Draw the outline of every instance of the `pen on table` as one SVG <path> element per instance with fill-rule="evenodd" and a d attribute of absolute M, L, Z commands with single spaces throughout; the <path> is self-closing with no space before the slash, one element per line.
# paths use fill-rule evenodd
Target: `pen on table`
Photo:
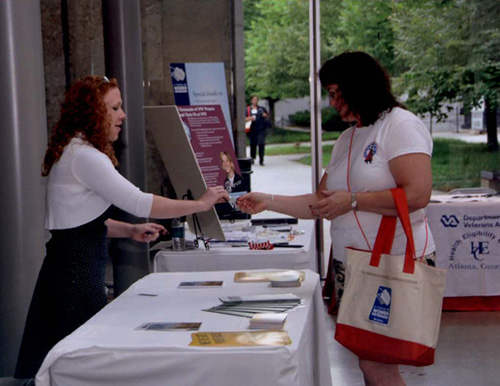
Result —
<path fill-rule="evenodd" d="M 283 248 L 301 248 L 305 246 L 303 245 L 283 243 L 273 243 L 274 247 Z"/>

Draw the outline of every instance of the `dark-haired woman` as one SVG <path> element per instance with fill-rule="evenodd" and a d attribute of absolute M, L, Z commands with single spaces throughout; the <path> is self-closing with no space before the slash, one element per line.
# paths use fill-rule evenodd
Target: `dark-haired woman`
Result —
<path fill-rule="evenodd" d="M 257 213 L 263 210 L 271 210 L 301 218 L 317 218 L 331 220 L 330 229 L 333 249 L 336 295 L 339 302 L 342 293 L 345 268 L 344 248 L 348 246 L 363 249 L 372 249 L 382 215 L 396 215 L 390 188 L 403 187 L 407 197 L 417 253 L 420 259 L 427 261 L 433 258 L 435 247 L 433 239 L 425 219 L 424 209 L 430 198 L 432 187 L 431 156 L 432 152 L 432 138 L 421 120 L 402 106 L 392 93 L 388 75 L 375 59 L 363 52 L 346 52 L 327 61 L 320 70 L 321 85 L 328 91 L 331 106 L 335 108 L 343 120 L 353 125 L 343 132 L 334 147 L 331 158 L 316 193 L 298 196 L 279 196 L 260 193 L 250 193 L 241 197 L 238 203 L 240 209 L 249 213 Z M 359 364 L 367 385 L 405 385 L 397 365 L 378 363 L 360 359 Z M 404 254 L 406 240 L 399 223 L 392 250 L 393 254 Z"/>
<path fill-rule="evenodd" d="M 245 122 L 251 122 L 249 135 L 250 143 L 250 151 L 253 164 L 257 155 L 257 146 L 259 153 L 259 164 L 264 167 L 265 141 L 268 126 L 269 128 L 269 115 L 267 111 L 264 107 L 258 105 L 259 100 L 258 96 L 253 95 L 251 99 L 251 105 L 247 107 Z"/>
<path fill-rule="evenodd" d="M 87 321 L 106 304 L 105 285 L 105 268 L 108 255 L 106 237 L 130 237 L 136 240 L 146 242 L 154 240 L 165 229 L 159 224 L 130 224 L 109 219 L 113 205 L 138 217 L 171 218 L 208 210 L 216 203 L 228 200 L 228 195 L 222 186 L 209 188 L 199 200 L 188 201 L 171 199 L 142 192 L 117 172 L 113 143 L 118 138 L 125 115 L 122 106 L 121 94 L 115 79 L 87 76 L 74 84 L 69 90 L 61 107 L 61 116 L 54 129 L 43 163 L 42 175 L 47 176 L 47 203 L 46 226 L 51 231 L 51 238 L 47 244 L 47 253 L 38 278 L 27 319 L 15 374 L 15 378 L 33 378 L 37 372 L 49 350 L 59 341 Z"/>

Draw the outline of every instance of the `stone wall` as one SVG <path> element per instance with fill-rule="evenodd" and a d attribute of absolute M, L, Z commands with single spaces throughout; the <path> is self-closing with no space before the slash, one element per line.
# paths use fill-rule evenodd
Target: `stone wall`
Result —
<path fill-rule="evenodd" d="M 105 73 L 101 0 L 70 1 L 62 2 L 58 0 L 41 0 L 43 49 L 44 53 L 44 65 L 46 92 L 47 116 L 47 126 L 50 132 L 59 117 L 60 109 L 60 104 L 64 99 L 65 91 L 73 81 L 89 74 L 100 75 Z"/>

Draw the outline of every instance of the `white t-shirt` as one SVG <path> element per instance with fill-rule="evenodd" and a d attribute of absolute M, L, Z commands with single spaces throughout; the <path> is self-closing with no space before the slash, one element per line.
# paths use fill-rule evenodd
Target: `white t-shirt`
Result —
<path fill-rule="evenodd" d="M 143 192 L 118 173 L 108 156 L 95 148 L 87 142 L 80 138 L 73 138 L 65 148 L 61 157 L 53 166 L 49 174 L 47 184 L 46 229 L 64 229 L 73 228 L 87 223 L 98 217 L 108 209 L 112 204 L 127 212 L 139 217 L 149 217 L 154 195 Z"/>
<path fill-rule="evenodd" d="M 341 134 L 333 149 L 331 159 L 326 169 L 327 177 L 327 189 L 348 191 L 347 178 L 347 169 L 350 139 L 353 134 L 349 177 L 351 192 L 361 192 L 380 191 L 395 188 L 396 184 L 389 168 L 389 160 L 402 155 L 414 153 L 423 153 L 431 156 L 433 144 L 429 132 L 421 120 L 409 111 L 399 108 L 394 108 L 370 126 L 359 128 L 350 128 Z M 331 220 L 331 234 L 334 258 L 340 261 L 345 262 L 344 248 L 348 246 L 366 250 L 368 246 L 352 211 Z M 417 258 L 435 251 L 435 245 L 429 228 L 426 221 L 424 209 L 420 209 L 410 214 L 415 243 Z M 380 214 L 358 211 L 357 215 L 362 229 L 372 250 L 382 216 Z M 404 254 L 406 243 L 406 238 L 399 221 L 391 253 L 396 254 Z"/>

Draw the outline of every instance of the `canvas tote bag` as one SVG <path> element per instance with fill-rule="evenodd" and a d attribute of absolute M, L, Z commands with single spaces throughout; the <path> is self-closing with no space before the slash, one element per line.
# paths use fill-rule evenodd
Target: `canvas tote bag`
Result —
<path fill-rule="evenodd" d="M 337 320 L 335 339 L 362 359 L 389 364 L 401 364 L 419 366 L 425 366 L 434 363 L 434 355 L 439 333 L 445 277 L 445 271 L 414 260 L 415 250 L 406 198 L 403 188 L 391 189 L 396 205 L 397 212 L 407 238 L 406 252 L 404 256 L 390 254 L 396 226 L 397 217 L 383 216 L 373 251 L 346 248 L 346 283 Z"/>

